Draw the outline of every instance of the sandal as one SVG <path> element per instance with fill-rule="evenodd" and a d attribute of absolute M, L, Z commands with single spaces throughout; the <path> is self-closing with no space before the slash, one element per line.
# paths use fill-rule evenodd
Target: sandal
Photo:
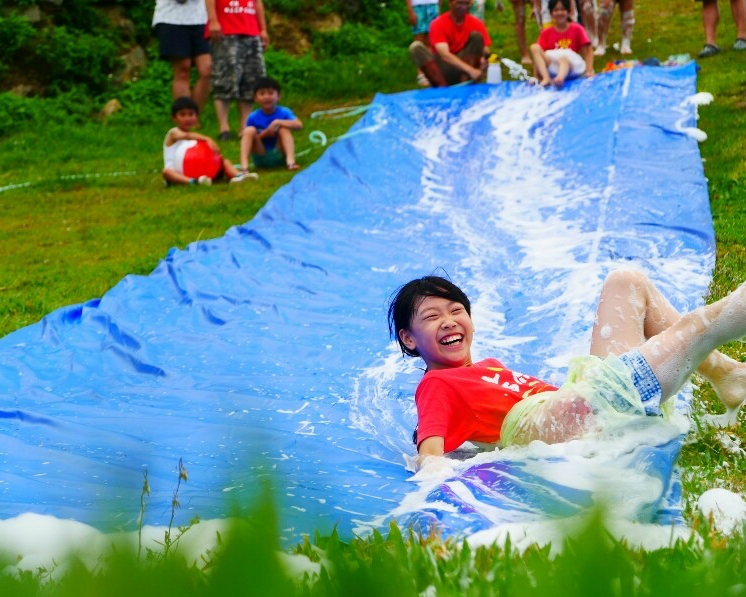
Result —
<path fill-rule="evenodd" d="M 700 58 L 705 58 L 713 56 L 720 53 L 721 49 L 717 45 L 713 44 L 705 44 L 702 50 L 696 55 Z"/>

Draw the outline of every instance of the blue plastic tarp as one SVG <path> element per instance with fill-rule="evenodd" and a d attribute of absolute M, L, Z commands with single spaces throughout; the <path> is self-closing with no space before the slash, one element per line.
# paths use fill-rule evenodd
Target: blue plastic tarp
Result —
<path fill-rule="evenodd" d="M 695 108 L 685 100 L 696 89 L 694 64 L 679 68 L 634 68 L 571 83 L 562 91 L 540 90 L 517 82 L 379 95 L 366 115 L 316 162 L 277 192 L 251 222 L 230 229 L 222 238 L 192 243 L 184 250 L 173 249 L 149 276 L 127 276 L 100 299 L 55 311 L 38 323 L 0 339 L 0 518 L 31 511 L 73 518 L 103 528 L 135 526 L 145 469 L 151 489 L 144 522 L 167 524 L 180 458 L 190 473 L 181 490 L 177 522 L 228 515 L 233 505 L 247 503 L 264 477 L 272 480 L 280 503 L 283 538 L 337 526 L 343 536 L 388 520 L 415 489 L 403 456 L 415 454 L 410 435 L 417 419 L 412 395 L 422 372 L 415 360 L 404 360 L 386 334 L 387 297 L 401 283 L 441 268 L 472 297 L 476 328 L 475 357 L 495 356 L 518 370 L 561 383 L 569 356 L 586 353 L 597 293 L 605 273 L 625 263 L 643 268 L 680 309 L 700 304 L 713 265 L 714 241 L 706 185 L 697 145 L 683 130 L 695 125 Z M 594 502 L 594 492 L 543 477 L 521 459 L 476 465 L 459 475 L 484 504 L 500 502 L 506 521 L 572 514 Z M 681 438 L 662 446 L 642 447 L 629 455 L 628 463 L 660 479 L 660 491 L 632 516 L 641 521 L 675 520 L 679 486 L 670 480 Z M 446 511 L 426 508 L 398 519 L 422 525 L 441 523 L 447 534 L 469 533 L 500 521 L 476 511 L 459 496 Z M 435 488 L 432 500 L 442 502 L 454 485 Z"/>

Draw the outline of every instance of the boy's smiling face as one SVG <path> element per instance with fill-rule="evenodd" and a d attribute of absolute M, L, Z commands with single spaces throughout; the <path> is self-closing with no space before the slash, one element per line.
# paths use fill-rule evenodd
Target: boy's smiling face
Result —
<path fill-rule="evenodd" d="M 416 350 L 426 363 L 428 370 L 432 370 L 468 366 L 472 364 L 470 350 L 474 329 L 471 318 L 462 304 L 440 297 L 429 296 L 422 299 L 416 307 L 410 321 L 409 328 L 400 330 L 399 336 L 404 345 L 411 350 Z"/>
<path fill-rule="evenodd" d="M 173 119 L 179 129 L 187 132 L 193 129 L 198 124 L 198 117 L 196 112 L 192 109 L 188 108 L 180 109 L 174 114 Z"/>
<path fill-rule="evenodd" d="M 272 88 L 261 88 L 256 90 L 254 100 L 265 113 L 270 113 L 274 111 L 278 103 L 280 95 L 278 91 Z"/>

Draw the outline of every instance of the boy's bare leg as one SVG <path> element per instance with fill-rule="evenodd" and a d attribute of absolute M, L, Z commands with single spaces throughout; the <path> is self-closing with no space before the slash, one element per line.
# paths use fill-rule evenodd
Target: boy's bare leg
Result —
<path fill-rule="evenodd" d="M 553 78 L 552 82 L 556 87 L 560 88 L 562 87 L 570 69 L 570 65 L 569 61 L 565 56 L 561 56 L 558 62 L 558 71 L 557 75 Z"/>
<path fill-rule="evenodd" d="M 230 131 L 230 127 L 228 118 L 230 105 L 230 101 L 216 98 L 214 101 L 215 111 L 219 126 L 220 133 L 226 133 Z"/>
<path fill-rule="evenodd" d="M 610 354 L 620 354 L 642 346 L 650 339 L 655 339 L 683 318 L 647 277 L 641 272 L 629 268 L 610 272 L 601 291 L 591 343 L 590 353 L 600 357 Z M 746 396 L 746 364 L 736 361 L 716 350 L 710 349 L 694 365 L 673 391 L 668 395 L 664 389 L 664 397 L 668 398 L 675 393 L 695 369 L 711 383 L 721 401 L 729 412 L 736 413 Z"/>
<path fill-rule="evenodd" d="M 241 134 L 240 153 L 240 166 L 242 170 L 247 171 L 249 170 L 249 158 L 252 153 L 254 154 L 263 155 L 266 153 L 263 145 L 258 137 L 258 132 L 255 126 L 246 126 Z"/>
<path fill-rule="evenodd" d="M 607 39 L 611 18 L 614 8 L 614 0 L 601 0 L 601 4 L 596 24 L 598 40 L 597 46 L 594 54 L 600 56 L 605 55 L 606 49 Z"/>
<path fill-rule="evenodd" d="M 547 65 L 548 61 L 543 49 L 537 43 L 530 45 L 530 51 L 533 63 L 534 70 L 534 74 L 539 80 L 539 84 L 542 86 L 546 86 L 551 83 L 551 79 L 548 73 Z"/>
<path fill-rule="evenodd" d="M 226 158 L 222 158 L 223 171 L 228 179 L 231 179 L 237 176 L 238 172 L 230 160 Z"/>
<path fill-rule="evenodd" d="M 519 50 L 521 54 L 521 64 L 531 64 L 531 58 L 528 51 L 528 47 L 526 42 L 525 23 L 525 0 L 511 0 L 514 13 L 514 30 Z"/>
<path fill-rule="evenodd" d="M 594 0 L 581 0 L 580 7 L 583 23 L 583 25 L 587 31 L 590 38 L 592 47 L 595 48 L 598 44 L 598 37 L 596 23 L 596 9 Z"/>
<path fill-rule="evenodd" d="M 634 13 L 634 0 L 620 0 L 621 26 L 621 35 L 620 54 L 632 54 L 631 44 L 631 40 L 635 22 Z"/>
<path fill-rule="evenodd" d="M 162 176 L 164 180 L 171 184 L 184 184 L 182 185 L 190 184 L 191 179 L 182 173 L 180 173 L 175 170 L 171 168 L 164 168 L 162 171 Z"/>
<path fill-rule="evenodd" d="M 278 146 L 281 152 L 285 155 L 286 165 L 289 170 L 297 170 L 298 167 L 295 161 L 295 154 L 294 139 L 290 130 L 282 126 L 278 132 Z"/>
<path fill-rule="evenodd" d="M 194 61 L 198 74 L 198 78 L 192 91 L 192 97 L 199 107 L 199 113 L 201 114 L 209 95 L 211 84 L 210 85 L 211 63 L 211 55 L 209 53 L 196 56 Z"/>

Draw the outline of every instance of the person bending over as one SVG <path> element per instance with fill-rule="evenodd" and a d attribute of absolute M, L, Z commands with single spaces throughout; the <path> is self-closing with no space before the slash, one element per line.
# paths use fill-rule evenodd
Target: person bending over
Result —
<path fill-rule="evenodd" d="M 553 22 L 551 26 L 545 28 L 540 34 L 537 42 L 531 45 L 530 50 L 534 68 L 534 76 L 538 78 L 540 86 L 547 86 L 552 83 L 557 87 L 561 87 L 566 79 L 584 75 L 593 76 L 593 53 L 588 35 L 583 27 L 570 20 L 570 0 L 550 0 L 549 6 Z"/>
<path fill-rule="evenodd" d="M 428 276 L 408 282 L 393 293 L 388 312 L 389 330 L 405 355 L 422 357 L 427 369 L 414 394 L 419 422 L 415 434 L 419 466 L 429 457 L 453 451 L 466 441 L 480 444 L 521 445 L 537 439 L 553 444 L 603 430 L 610 425 L 644 415 L 660 415 L 662 403 L 675 395 L 695 370 L 711 383 L 727 412 L 727 423 L 733 425 L 746 395 L 746 363 L 738 362 L 715 350 L 718 346 L 746 335 L 746 283 L 724 298 L 681 316 L 643 273 L 629 268 L 611 272 L 603 283 L 596 314 L 589 354 L 570 363 L 567 381 L 560 389 L 528 375 L 513 371 L 494 359 L 472 362 L 471 347 L 474 331 L 469 300 L 461 289 L 443 277 Z"/>
<path fill-rule="evenodd" d="M 473 0 L 449 0 L 449 11 L 432 21 L 429 31 L 430 48 L 420 41 L 414 41 L 409 48 L 410 58 L 426 77 L 432 87 L 441 87 L 467 81 L 475 81 L 481 78 L 487 67 L 487 59 L 491 44 L 491 40 L 482 21 L 469 14 L 469 9 Z"/>

